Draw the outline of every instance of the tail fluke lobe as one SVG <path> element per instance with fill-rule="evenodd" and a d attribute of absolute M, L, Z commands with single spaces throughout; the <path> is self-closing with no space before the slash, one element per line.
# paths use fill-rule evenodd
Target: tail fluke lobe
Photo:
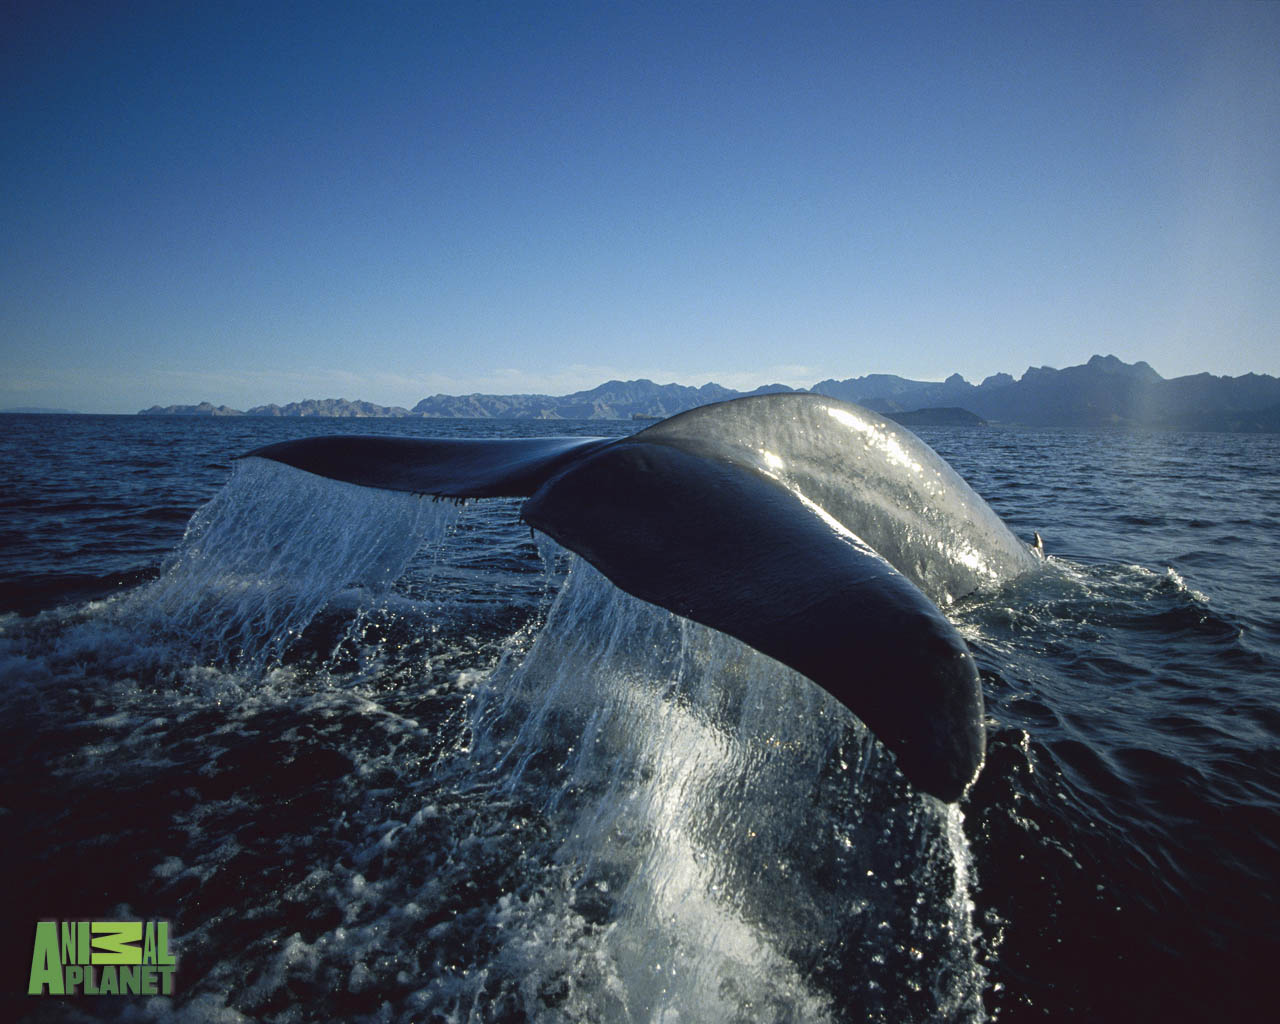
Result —
<path fill-rule="evenodd" d="M 446 497 L 524 497 L 533 493 L 548 477 L 582 454 L 611 443 L 611 439 L 589 438 L 432 439 L 364 435 L 341 435 L 296 439 L 258 448 L 241 457 L 267 458 L 327 478 L 375 488 Z"/>

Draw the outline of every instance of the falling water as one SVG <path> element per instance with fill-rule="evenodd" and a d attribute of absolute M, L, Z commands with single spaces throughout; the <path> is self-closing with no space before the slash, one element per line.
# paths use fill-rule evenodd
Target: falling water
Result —
<path fill-rule="evenodd" d="M 594 956 L 612 966 L 596 998 L 612 1004 L 612 1017 L 631 1020 L 978 1019 L 984 975 L 975 951 L 969 867 L 958 811 L 910 792 L 879 745 L 846 710 L 808 680 L 732 639 L 621 593 L 587 564 L 576 563 L 534 647 L 524 658 L 510 657 L 496 670 L 476 707 L 468 771 L 519 802 L 539 804 L 552 824 L 554 859 L 562 868 L 568 906 L 589 902 L 607 919 Z"/>
<path fill-rule="evenodd" d="M 181 543 L 155 581 L 131 594 L 115 611 L 138 629 L 149 623 L 154 633 L 250 671 L 277 660 L 321 609 L 342 589 L 355 586 L 374 596 L 387 591 L 425 541 L 437 547 L 457 519 L 457 504 L 416 495 L 359 488 L 255 458 L 237 462 L 231 482 L 193 516 Z"/>

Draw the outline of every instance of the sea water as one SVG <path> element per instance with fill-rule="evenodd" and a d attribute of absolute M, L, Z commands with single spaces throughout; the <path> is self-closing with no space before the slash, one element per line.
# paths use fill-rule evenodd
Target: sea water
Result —
<path fill-rule="evenodd" d="M 637 601 L 520 523 L 518 502 L 455 503 L 368 491 L 233 457 L 259 445 L 309 432 L 365 431 L 461 436 L 542 435 L 547 425 L 533 423 L 2 416 L 0 526 L 0 823 L 5 824 L 5 1016 L 44 1020 L 826 1021 L 1256 1019 L 1271 1002 L 1280 861 L 1280 531 L 1280 437 L 1253 435 L 958 429 L 920 432 L 1023 538 L 1041 533 L 1049 556 L 1045 570 L 947 607 L 981 665 L 989 719 L 988 764 L 966 800 L 952 808 L 913 793 L 858 721 L 806 680 L 728 638 Z M 36 921 L 167 920 L 177 961 L 173 996 L 27 996 Z M 627 433 L 630 423 L 556 423 L 556 433 Z"/>

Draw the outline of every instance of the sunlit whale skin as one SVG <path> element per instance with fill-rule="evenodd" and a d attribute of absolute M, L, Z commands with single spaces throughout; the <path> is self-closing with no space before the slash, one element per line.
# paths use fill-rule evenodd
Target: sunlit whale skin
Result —
<path fill-rule="evenodd" d="M 982 766 L 985 750 L 982 690 L 973 656 L 937 605 L 985 582 L 999 582 L 1033 567 L 1036 559 L 941 459 L 913 435 L 862 408 L 813 394 L 785 394 L 745 398 L 689 411 L 626 438 L 424 439 L 361 436 L 317 437 L 273 444 L 248 453 L 329 478 L 371 487 L 444 497 L 525 497 L 522 515 L 530 525 L 592 563 L 625 592 L 733 636 L 807 676 L 849 707 L 886 746 L 913 787 L 948 802 L 959 800 Z"/>

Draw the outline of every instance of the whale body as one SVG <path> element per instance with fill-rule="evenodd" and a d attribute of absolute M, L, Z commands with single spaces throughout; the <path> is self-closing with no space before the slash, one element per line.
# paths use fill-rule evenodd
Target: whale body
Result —
<path fill-rule="evenodd" d="M 985 750 L 982 691 L 973 657 L 938 605 L 1034 568 L 1038 559 L 946 463 L 914 435 L 864 408 L 821 396 L 795 393 L 741 398 L 684 412 L 625 438 L 428 439 L 346 435 L 274 443 L 247 453 L 350 484 L 450 498 L 524 497 L 523 520 L 596 566 L 624 592 L 731 635 L 810 678 L 847 706 L 895 756 L 897 764 L 914 788 L 949 802 L 959 800 L 982 766 Z"/>

